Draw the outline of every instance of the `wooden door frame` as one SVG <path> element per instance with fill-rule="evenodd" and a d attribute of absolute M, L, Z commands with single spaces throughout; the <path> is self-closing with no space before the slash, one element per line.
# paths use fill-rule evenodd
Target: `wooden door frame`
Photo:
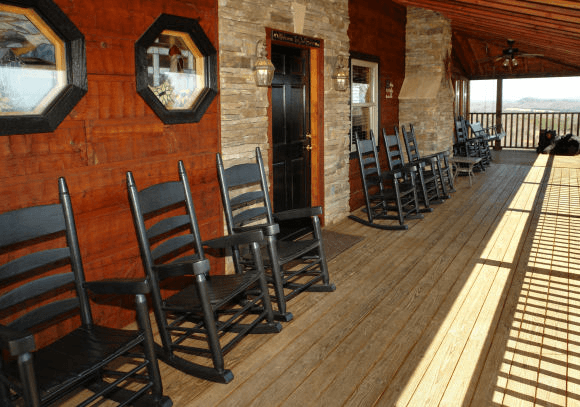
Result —
<path fill-rule="evenodd" d="M 266 48 L 269 56 L 271 59 L 271 49 L 272 43 L 289 47 L 301 48 L 310 50 L 310 107 L 311 143 L 312 148 L 311 153 L 311 206 L 321 206 L 324 213 L 324 92 L 324 42 L 320 39 L 315 39 L 316 43 L 320 44 L 320 47 L 299 44 L 276 40 L 272 40 L 272 31 L 281 32 L 280 30 L 274 30 L 270 28 L 266 28 Z M 268 94 L 269 105 L 268 108 L 268 118 L 269 122 L 268 131 L 268 143 L 272 146 L 273 142 L 272 135 L 272 93 L 270 88 Z M 270 185 L 272 185 L 272 175 L 273 151 L 270 147 L 268 155 L 268 159 L 270 172 Z M 297 34 L 291 33 L 285 33 L 291 36 L 297 36 Z M 324 223 L 324 218 L 320 218 L 323 225 Z"/>

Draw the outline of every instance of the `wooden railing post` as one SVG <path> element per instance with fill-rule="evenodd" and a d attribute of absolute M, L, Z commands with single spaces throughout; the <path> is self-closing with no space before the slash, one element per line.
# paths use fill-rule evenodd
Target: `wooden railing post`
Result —
<path fill-rule="evenodd" d="M 554 129 L 559 135 L 563 136 L 569 133 L 580 136 L 580 112 L 567 112 L 563 113 L 553 112 L 538 113 L 534 112 L 526 113 L 498 113 L 489 112 L 483 113 L 475 112 L 469 114 L 469 118 L 470 122 L 480 122 L 485 127 L 493 125 L 494 117 L 498 130 L 504 131 L 506 135 L 499 148 L 505 147 L 512 148 L 535 148 L 538 142 L 539 129 Z M 498 149 L 497 143 L 493 149 Z"/>
<path fill-rule="evenodd" d="M 503 106 L 502 108 L 503 92 L 503 79 L 498 79 L 497 82 L 496 106 L 496 116 L 495 120 L 496 130 L 499 133 L 502 129 L 502 114 Z M 494 150 L 502 150 L 501 144 L 501 140 L 496 140 L 494 144 Z"/>

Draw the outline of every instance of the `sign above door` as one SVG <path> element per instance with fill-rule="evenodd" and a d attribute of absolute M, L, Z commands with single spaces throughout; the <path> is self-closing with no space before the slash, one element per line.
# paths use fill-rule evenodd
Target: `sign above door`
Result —
<path fill-rule="evenodd" d="M 320 48 L 321 44 L 321 40 L 316 38 L 308 37 L 297 34 L 288 33 L 279 31 L 271 30 L 271 39 L 275 41 L 279 41 L 313 48 Z"/>

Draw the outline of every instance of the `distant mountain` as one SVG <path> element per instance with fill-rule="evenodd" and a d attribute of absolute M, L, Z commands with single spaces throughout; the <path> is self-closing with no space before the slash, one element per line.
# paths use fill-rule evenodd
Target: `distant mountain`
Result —
<path fill-rule="evenodd" d="M 503 106 L 503 112 L 507 113 L 550 112 L 580 112 L 580 100 L 560 99 L 540 99 L 528 97 L 515 101 L 504 101 Z M 470 106 L 471 112 L 495 112 L 495 102 L 475 101 L 471 101 Z"/>

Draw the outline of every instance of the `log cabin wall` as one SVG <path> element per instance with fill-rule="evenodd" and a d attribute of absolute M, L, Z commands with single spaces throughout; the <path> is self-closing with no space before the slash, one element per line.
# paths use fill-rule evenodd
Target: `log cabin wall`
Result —
<path fill-rule="evenodd" d="M 405 75 L 405 38 L 406 8 L 389 0 L 349 0 L 349 7 L 350 23 L 348 33 L 351 45 L 350 50 L 379 57 L 379 95 L 380 107 L 379 128 L 385 128 L 388 132 L 393 132 L 393 126 L 398 124 L 398 112 L 399 106 L 398 97 Z M 364 205 L 364 198 L 362 190 L 358 160 L 354 157 L 350 162 L 349 178 L 350 182 L 350 211 L 354 210 Z M 388 79 L 394 82 L 394 93 L 392 98 L 386 99 L 385 82 Z"/>
<path fill-rule="evenodd" d="M 257 87 L 254 81 L 252 70 L 256 52 L 256 42 L 261 39 L 267 42 L 267 28 L 321 39 L 324 43 L 324 66 L 319 69 L 320 77 L 312 79 L 322 83 L 322 94 L 315 96 L 324 101 L 317 115 L 322 121 L 321 125 L 323 134 L 318 136 L 316 149 L 323 148 L 323 158 L 320 171 L 322 190 L 315 204 L 321 204 L 324 209 L 324 221 L 326 225 L 345 218 L 349 214 L 348 153 L 348 133 L 350 124 L 348 92 L 335 91 L 331 80 L 338 55 L 348 56 L 349 42 L 347 31 L 349 25 L 348 0 L 273 1 L 269 0 L 256 0 L 249 2 L 234 0 L 221 0 L 219 4 L 219 41 L 222 149 L 226 166 L 253 160 L 255 147 L 260 146 L 266 164 L 271 155 L 270 142 L 269 89 Z"/>
<path fill-rule="evenodd" d="M 57 177 L 65 176 L 70 190 L 87 280 L 113 277 L 136 277 L 144 275 L 129 207 L 125 183 L 125 171 L 133 170 L 139 189 L 168 178 L 177 179 L 177 160 L 184 159 L 192 188 L 203 239 L 222 236 L 223 226 L 214 154 L 220 150 L 220 126 L 219 95 L 212 103 L 200 122 L 194 124 L 164 125 L 136 92 L 134 43 L 149 27 L 162 12 L 197 19 L 215 48 L 218 49 L 217 0 L 198 0 L 190 3 L 177 0 L 152 1 L 130 0 L 125 1 L 55 0 L 57 4 L 85 36 L 87 60 L 88 93 L 53 133 L 0 136 L 0 212 L 37 204 L 58 202 Z M 122 326 L 133 320 L 134 312 L 119 313 L 119 309 L 99 306 L 95 315 L 96 321 L 112 326 Z M 220 272 L 221 264 L 214 264 L 214 271 Z"/>

